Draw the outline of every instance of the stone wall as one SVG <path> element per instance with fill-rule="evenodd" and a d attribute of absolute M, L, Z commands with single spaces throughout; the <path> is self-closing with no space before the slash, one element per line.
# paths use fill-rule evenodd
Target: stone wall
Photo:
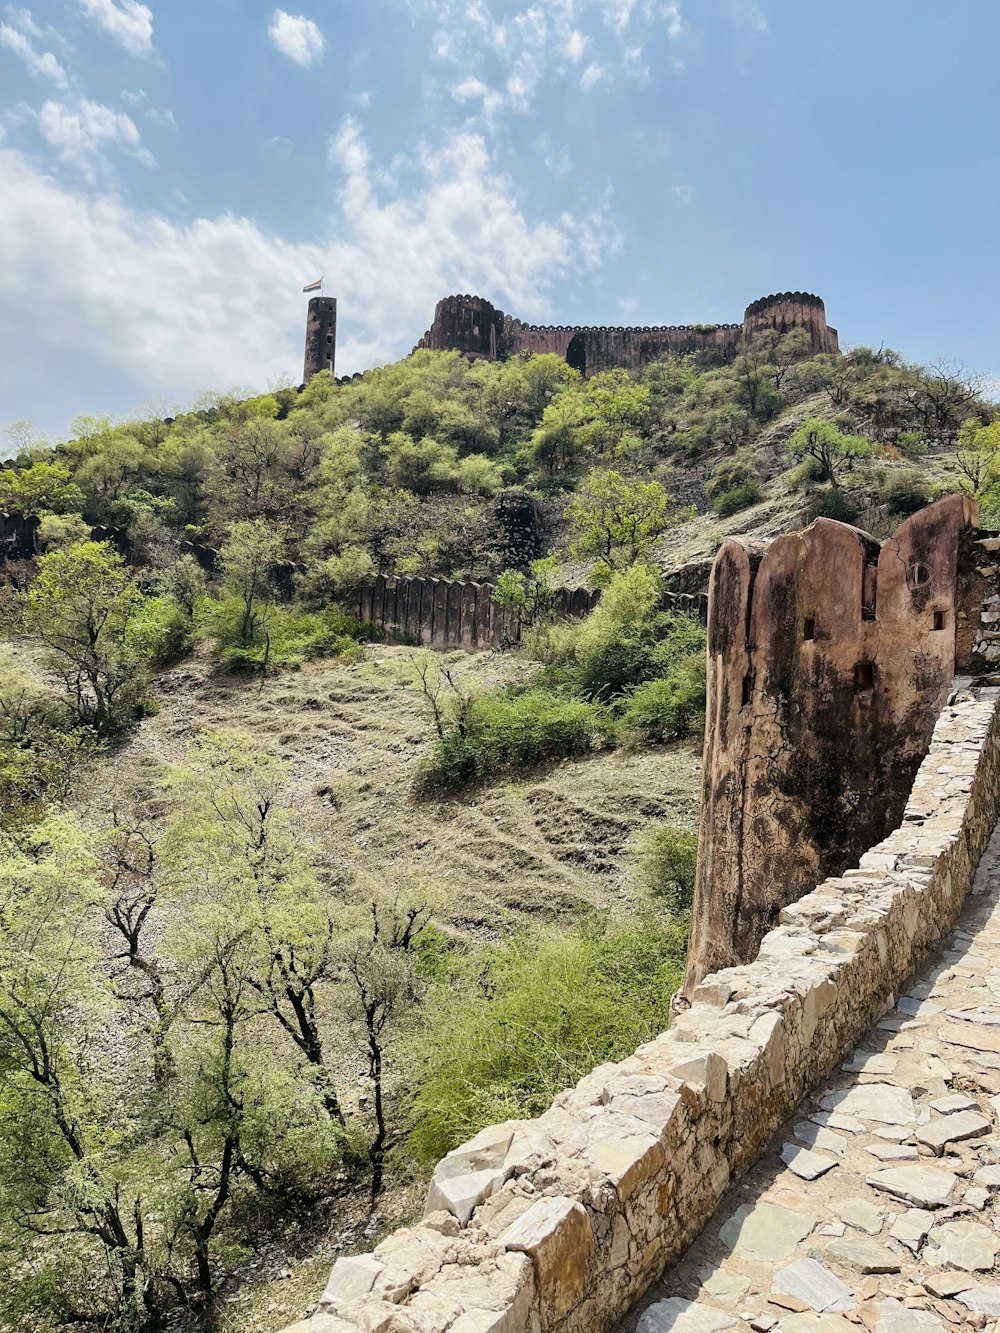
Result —
<path fill-rule="evenodd" d="M 808 335 L 811 353 L 838 351 L 837 331 L 827 324 L 824 303 L 817 295 L 796 292 L 764 297 L 748 307 L 742 323 L 665 326 L 540 326 L 527 324 L 501 311 L 479 296 L 455 294 L 437 303 L 433 322 L 416 347 L 438 350 L 457 350 L 472 358 L 503 359 L 522 351 L 560 355 L 584 375 L 619 366 L 635 371 L 664 356 L 697 353 L 717 364 L 732 362 L 744 341 L 766 328 L 781 333 L 802 327 Z"/>
<path fill-rule="evenodd" d="M 716 556 L 710 583 L 707 712 L 698 868 L 685 994 L 708 972 L 751 959 L 780 910 L 828 875 L 839 873 L 897 822 L 955 672 L 960 552 L 977 522 L 976 506 L 964 496 L 951 496 L 909 517 L 880 548 L 865 532 L 821 518 L 807 530 L 777 539 L 763 550 L 729 539 Z"/>
<path fill-rule="evenodd" d="M 475 649 L 510 646 L 520 640 L 522 628 L 516 616 L 497 606 L 492 597 L 494 584 L 428 579 L 379 576 L 346 595 L 341 602 L 341 610 L 363 622 L 372 624 L 390 639 L 399 639 L 432 648 L 454 648 Z M 597 604 L 601 592 L 582 588 L 562 588 L 556 592 L 555 614 L 573 618 L 587 615 Z M 708 599 L 702 595 L 665 593 L 663 607 L 687 614 L 707 623 Z"/>
<path fill-rule="evenodd" d="M 536 1119 L 493 1126 L 445 1158 L 435 1170 L 422 1223 L 389 1236 L 370 1254 L 338 1259 L 314 1317 L 294 1326 L 298 1333 L 604 1333 L 688 1246 L 715 1209 L 730 1181 L 750 1166 L 771 1134 L 854 1045 L 956 919 L 1000 811 L 1000 718 L 996 688 L 959 688 L 939 718 L 898 829 L 861 857 L 859 868 L 827 880 L 782 912 L 779 925 L 765 936 L 757 961 L 704 978 L 673 1027 L 621 1063 L 598 1068 Z"/>

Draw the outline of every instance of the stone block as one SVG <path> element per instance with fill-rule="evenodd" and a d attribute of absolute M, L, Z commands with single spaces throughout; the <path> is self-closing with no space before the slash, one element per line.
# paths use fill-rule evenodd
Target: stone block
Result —
<path fill-rule="evenodd" d="M 533 1262 L 538 1300 L 544 1327 L 550 1327 L 561 1319 L 579 1302 L 586 1288 L 594 1252 L 594 1238 L 588 1213 L 578 1201 L 562 1196 L 557 1196 L 540 1200 L 500 1236 L 499 1240 L 507 1249 L 527 1254 Z"/>

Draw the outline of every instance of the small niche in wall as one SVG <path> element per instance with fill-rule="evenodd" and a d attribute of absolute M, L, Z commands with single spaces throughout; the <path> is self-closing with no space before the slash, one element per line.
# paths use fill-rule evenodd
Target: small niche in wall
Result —
<path fill-rule="evenodd" d="M 753 689 L 753 678 L 752 673 L 748 673 L 743 677 L 742 688 L 742 706 L 747 706 L 752 701 Z"/>
<path fill-rule="evenodd" d="M 942 610 L 937 610 L 932 613 L 932 629 L 935 631 L 940 631 L 947 628 L 947 612 Z"/>
<path fill-rule="evenodd" d="M 814 618 L 806 617 L 803 622 L 803 641 L 813 640 L 815 637 L 815 622 Z"/>
<path fill-rule="evenodd" d="M 863 662 L 856 665 L 854 672 L 854 694 L 862 694 L 872 692 L 874 685 L 874 664 L 869 662 Z"/>

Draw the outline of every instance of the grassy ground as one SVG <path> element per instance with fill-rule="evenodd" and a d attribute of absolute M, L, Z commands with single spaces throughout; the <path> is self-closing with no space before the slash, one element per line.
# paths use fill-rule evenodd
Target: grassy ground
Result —
<path fill-rule="evenodd" d="M 432 721 L 414 682 L 418 650 L 369 644 L 361 662 L 319 661 L 262 681 L 219 674 L 207 656 L 198 655 L 159 675 L 153 690 L 160 712 L 139 724 L 122 747 L 98 758 L 81 782 L 75 803 L 100 818 L 115 787 L 152 789 L 166 761 L 182 758 L 187 743 L 202 729 L 225 726 L 244 731 L 286 759 L 292 770 L 290 798 L 316 848 L 332 899 L 363 902 L 369 887 L 420 888 L 435 904 L 438 924 L 473 941 L 497 940 L 527 919 L 566 926 L 591 909 L 613 905 L 626 912 L 644 897 L 630 870 L 636 835 L 656 820 L 696 828 L 700 785 L 701 744 L 689 741 L 658 748 L 610 751 L 515 779 L 497 781 L 450 799 L 417 799 L 411 792 L 414 768 L 433 740 Z M 276 1239 L 241 1266 L 243 1282 L 223 1300 L 223 1333 L 273 1333 L 302 1315 L 317 1300 L 336 1254 L 370 1249 L 383 1234 L 419 1215 L 425 1182 L 404 1170 L 395 1172 L 373 1215 L 366 1195 L 344 1195 L 309 1224 Z M 349 1113 L 366 1087 L 364 1054 L 345 1028 L 334 998 L 326 1018 L 327 1050 Z M 531 666 L 507 654 L 444 654 L 459 684 L 473 689 L 503 683 Z M 120 1057 L 127 1078 L 127 1048 Z"/>
<path fill-rule="evenodd" d="M 498 781 L 447 799 L 416 799 L 411 792 L 413 770 L 431 742 L 432 727 L 423 699 L 413 685 L 416 649 L 369 645 L 361 663 L 316 662 L 261 682 L 219 675 L 206 658 L 195 658 L 160 676 L 154 690 L 161 712 L 142 722 L 122 751 L 98 761 L 86 803 L 101 809 L 114 782 L 152 783 L 162 761 L 181 758 L 186 743 L 204 728 L 226 726 L 242 730 L 286 759 L 292 768 L 291 797 L 320 850 L 321 867 L 334 896 L 358 896 L 358 880 L 425 887 L 439 905 L 439 920 L 480 939 L 504 934 L 519 913 L 546 920 L 564 920 L 593 907 L 633 901 L 627 866 L 634 835 L 651 820 L 664 819 L 692 829 L 697 822 L 701 745 L 690 742 L 652 749 L 610 751 L 526 776 Z M 506 681 L 527 665 L 507 655 L 445 653 L 458 682 L 476 688 Z"/>

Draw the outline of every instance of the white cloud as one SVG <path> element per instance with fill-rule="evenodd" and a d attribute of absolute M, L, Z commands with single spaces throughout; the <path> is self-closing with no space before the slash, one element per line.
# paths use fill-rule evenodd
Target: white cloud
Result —
<path fill-rule="evenodd" d="M 116 146 L 150 167 L 156 164 L 154 158 L 143 146 L 139 131 L 130 116 L 84 98 L 69 102 L 46 101 L 38 110 L 21 103 L 9 117 L 14 124 L 34 123 L 46 143 L 54 150 L 59 160 L 80 170 L 89 182 L 94 182 L 96 166 L 104 162 L 106 148 Z"/>
<path fill-rule="evenodd" d="M 748 16 L 750 24 L 754 31 L 762 33 L 768 31 L 768 24 L 766 16 L 762 10 L 757 6 L 752 6 Z"/>
<path fill-rule="evenodd" d="M 121 92 L 121 99 L 128 105 L 142 113 L 148 121 L 159 128 L 176 131 L 177 123 L 172 111 L 166 108 L 155 107 L 145 90 L 132 91 L 128 89 Z"/>
<path fill-rule="evenodd" d="M 540 89 L 554 80 L 572 78 L 585 93 L 599 82 L 609 83 L 622 74 L 645 81 L 650 72 L 642 60 L 642 36 L 662 24 L 671 42 L 684 31 L 678 0 L 545 0 L 522 0 L 524 8 L 494 0 L 408 0 L 415 16 L 435 24 L 429 47 L 434 60 L 458 66 L 462 71 L 460 87 L 474 83 L 490 87 L 479 113 L 488 130 L 494 127 L 502 111 L 530 112 Z M 588 64 L 581 79 L 577 67 Z"/>
<path fill-rule="evenodd" d="M 486 84 L 477 78 L 470 76 L 451 89 L 452 95 L 456 100 L 463 102 L 480 99 L 486 96 L 490 91 Z"/>
<path fill-rule="evenodd" d="M 299 66 L 307 68 L 321 61 L 325 50 L 325 38 L 316 23 L 305 17 L 291 15 L 278 8 L 273 14 L 268 30 L 269 38 L 277 50 Z"/>
<path fill-rule="evenodd" d="M 580 79 L 580 87 L 583 92 L 588 92 L 605 77 L 605 72 L 597 62 L 591 62 L 584 71 Z"/>
<path fill-rule="evenodd" d="M 225 215 L 179 222 L 161 213 L 131 209 L 116 194 L 66 187 L 23 153 L 0 147 L 0 225 L 5 261 L 0 268 L 0 338 L 31 340 L 39 364 L 83 343 L 110 369 L 109 380 L 126 376 L 148 397 L 160 391 L 182 398 L 207 385 L 258 384 L 282 372 L 300 372 L 305 310 L 300 286 L 321 271 L 328 277 L 328 290 L 340 298 L 339 368 L 346 372 L 406 353 L 429 324 L 436 300 L 451 292 L 476 291 L 525 319 L 552 317 L 545 297 L 553 280 L 597 267 L 618 242 L 603 199 L 590 214 L 531 220 L 519 204 L 512 181 L 496 169 L 482 135 L 454 133 L 443 147 L 421 146 L 407 193 L 383 187 L 358 123 L 348 118 L 330 145 L 330 159 L 338 176 L 339 208 L 325 243 L 292 243 L 244 217 Z M 40 289 L 59 292 L 60 318 L 53 321 L 36 296 Z M 4 389 L 10 412 L 22 415 L 10 390 Z"/>
<path fill-rule="evenodd" d="M 617 303 L 622 312 L 627 315 L 631 315 L 635 313 L 638 307 L 637 301 L 633 298 L 620 298 Z"/>
<path fill-rule="evenodd" d="M 671 187 L 672 192 L 680 204 L 685 205 L 692 204 L 695 194 L 694 186 L 686 183 L 677 185 Z"/>
<path fill-rule="evenodd" d="M 86 15 L 92 19 L 114 40 L 130 53 L 139 56 L 152 54 L 153 15 L 151 9 L 137 0 L 79 0 L 80 7 Z"/>
<path fill-rule="evenodd" d="M 8 50 L 23 62 L 30 76 L 49 78 L 58 88 L 67 88 L 69 80 L 66 71 L 51 51 L 38 51 L 31 40 L 43 40 L 45 35 L 33 20 L 29 10 L 14 10 L 8 7 L 4 14 L 8 22 L 0 23 L 0 46 Z"/>

